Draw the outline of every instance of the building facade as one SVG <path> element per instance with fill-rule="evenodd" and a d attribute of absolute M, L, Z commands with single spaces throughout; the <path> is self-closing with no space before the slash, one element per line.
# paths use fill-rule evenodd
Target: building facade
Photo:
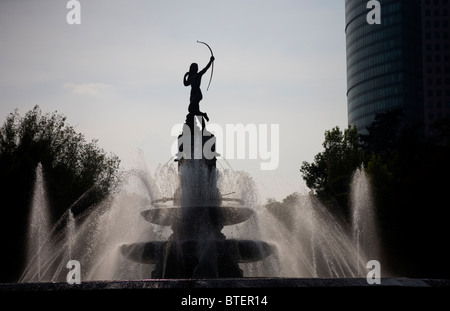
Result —
<path fill-rule="evenodd" d="M 395 109 L 402 109 L 406 122 L 424 124 L 426 128 L 430 123 L 438 118 L 447 116 L 450 111 L 448 93 L 449 86 L 448 75 L 448 11 L 448 0 L 380 0 L 381 14 L 380 24 L 369 24 L 366 18 L 371 9 L 367 7 L 368 0 L 346 0 L 345 8 L 346 22 L 347 78 L 348 123 L 357 126 L 359 132 L 363 132 L 372 122 L 376 114 Z"/>
<path fill-rule="evenodd" d="M 425 127 L 428 133 L 431 124 L 436 120 L 450 116 L 450 28 L 449 24 L 450 18 L 449 13 L 450 9 L 449 0 L 441 0 L 437 1 L 431 0 L 423 0 L 421 14 L 422 26 L 421 33 L 422 47 L 423 81 L 424 111 L 424 119 Z"/>

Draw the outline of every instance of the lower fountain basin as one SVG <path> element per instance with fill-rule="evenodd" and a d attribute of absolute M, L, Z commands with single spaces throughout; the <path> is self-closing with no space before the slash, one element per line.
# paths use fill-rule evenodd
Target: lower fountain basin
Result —
<path fill-rule="evenodd" d="M 183 209 L 188 209 L 192 211 L 195 209 L 201 209 L 202 214 L 209 213 L 210 215 L 214 215 L 214 218 L 220 215 L 220 220 L 223 226 L 234 225 L 245 221 L 251 217 L 254 212 L 252 209 L 243 207 L 221 206 L 203 206 L 197 207 L 176 207 L 158 208 L 146 210 L 140 213 L 144 218 L 151 223 L 166 226 L 170 226 L 179 222 L 180 218 L 182 217 Z"/>
<path fill-rule="evenodd" d="M 176 241 L 155 241 L 130 244 L 125 244 L 121 246 L 121 253 L 127 258 L 136 262 L 147 264 L 158 264 L 170 251 L 175 249 L 176 253 L 188 256 L 197 254 L 206 248 L 209 250 L 213 249 L 220 253 L 218 257 L 222 254 L 227 254 L 236 258 L 238 263 L 247 263 L 261 260 L 267 257 L 275 251 L 275 247 L 268 243 L 260 241 L 246 240 L 239 240 L 231 239 L 229 240 L 198 240 Z"/>

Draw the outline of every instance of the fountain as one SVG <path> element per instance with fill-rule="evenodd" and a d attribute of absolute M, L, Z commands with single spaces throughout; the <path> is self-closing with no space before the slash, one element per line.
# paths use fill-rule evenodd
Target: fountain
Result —
<path fill-rule="evenodd" d="M 224 226 L 229 226 L 244 222 L 254 215 L 253 210 L 242 206 L 244 202 L 240 199 L 226 198 L 220 194 L 217 184 L 218 174 L 216 168 L 215 139 L 214 135 L 208 132 L 202 121 L 202 129 L 195 121 L 195 116 L 188 114 L 183 133 L 178 137 L 179 153 L 175 160 L 178 164 L 180 184 L 173 198 L 163 198 L 151 202 L 154 208 L 143 211 L 141 215 L 151 223 L 163 226 L 170 226 L 173 232 L 167 241 L 155 241 L 122 245 L 121 251 L 124 256 L 139 263 L 150 263 L 156 266 L 152 273 L 152 278 L 198 278 L 243 277 L 243 272 L 239 267 L 239 263 L 258 261 L 264 259 L 273 252 L 273 246 L 264 242 L 249 240 L 227 239 L 225 235 L 221 232 Z M 203 152 L 208 145 L 210 154 Z M 171 206 L 166 205 L 167 202 L 173 202 Z"/>
<path fill-rule="evenodd" d="M 352 210 L 353 234 L 354 243 L 360 256 L 365 256 L 366 261 L 373 259 L 379 260 L 381 256 L 379 248 L 377 226 L 374 202 L 372 195 L 371 187 L 369 179 L 364 169 L 358 169 L 354 172 L 351 184 L 351 192 L 350 194 Z"/>
<path fill-rule="evenodd" d="M 371 200 L 367 194 L 370 188 L 364 173 L 356 174 L 352 184 L 354 220 L 351 231 L 342 224 L 312 195 L 299 195 L 281 210 L 270 210 L 259 202 L 258 191 L 251 177 L 247 173 L 216 168 L 218 154 L 215 150 L 216 137 L 206 129 L 207 114 L 199 110 L 199 101 L 202 97 L 199 89 L 191 90 L 191 102 L 182 133 L 178 138 L 177 170 L 172 163 L 161 166 L 154 176 L 150 176 L 149 171 L 145 166 L 125 172 L 121 188 L 107 197 L 103 202 L 89 208 L 82 214 L 74 217 L 70 207 L 50 231 L 47 221 L 40 216 L 47 210 L 46 203 L 39 199 L 33 204 L 31 228 L 45 229 L 45 239 L 39 234 L 30 235 L 31 244 L 38 247 L 29 251 L 29 259 L 19 282 L 52 282 L 65 281 L 67 272 L 66 265 L 71 259 L 80 262 L 81 281 L 200 278 L 284 277 L 288 278 L 309 277 L 343 278 L 364 276 L 368 259 L 376 259 L 377 253 L 368 253 L 366 240 L 369 236 L 372 244 L 377 241 L 376 232 L 372 228 L 369 235 L 364 230 L 373 217 Z M 184 80 L 185 85 L 194 85 L 196 69 L 193 63 Z M 43 174 L 37 174 L 37 185 L 43 185 Z M 36 198 L 42 197 L 41 187 L 35 187 Z M 210 63 L 200 73 L 205 72 L 215 58 L 211 57 Z M 38 166 L 38 172 L 42 172 L 42 166 Z"/>
<path fill-rule="evenodd" d="M 35 172 L 35 179 L 30 216 L 29 221 L 27 251 L 27 261 L 33 264 L 37 273 L 37 280 L 42 280 L 42 262 L 46 255 L 44 251 L 46 243 L 50 236 L 50 220 L 48 203 L 42 164 L 38 163 Z"/>
<path fill-rule="evenodd" d="M 348 231 L 312 194 L 296 195 L 295 199 L 283 209 L 269 210 L 260 203 L 256 185 L 248 173 L 221 168 L 216 168 L 202 175 L 196 166 L 204 160 L 194 160 L 178 163 L 178 169 L 172 162 L 160 166 L 152 174 L 143 162 L 136 161 L 137 167 L 127 172 L 121 188 L 103 201 L 75 217 L 69 209 L 53 226 L 39 248 L 29 253 L 29 258 L 19 282 L 65 282 L 67 273 L 66 263 L 72 260 L 79 260 L 81 267 L 81 282 L 101 280 L 137 280 L 162 277 L 169 278 L 180 276 L 199 277 L 222 277 L 226 276 L 304 278 L 344 278 L 365 277 L 367 260 L 377 259 L 369 244 L 355 241 L 356 233 L 374 215 L 364 206 L 357 212 L 358 204 L 367 204 L 366 190 L 370 189 L 370 184 L 362 188 L 360 175 L 356 174 L 351 187 L 361 200 L 353 200 L 355 218 L 352 228 Z M 206 180 L 208 186 L 198 193 L 188 193 L 196 189 L 183 187 L 184 180 Z M 46 204 L 34 204 L 32 210 L 46 210 Z M 186 263 L 182 269 L 172 263 L 177 261 Z M 35 243 L 37 236 L 29 236 L 29 244 Z M 376 234 L 370 234 L 370 241 L 378 241 Z M 202 196 L 208 198 L 201 203 L 197 199 Z M 192 198 L 186 202 L 183 198 L 188 195 Z M 368 235 L 360 233 L 360 238 Z M 234 191 L 233 198 L 228 197 Z"/>
<path fill-rule="evenodd" d="M 45 216 L 48 211 L 44 188 L 45 182 L 41 164 L 37 168 L 33 202 L 30 214 L 30 230 L 29 241 L 28 261 L 19 282 L 56 282 L 66 280 L 67 264 L 71 259 L 80 261 L 83 281 L 104 280 L 132 280 L 154 278 L 286 277 L 329 278 L 365 277 L 367 260 L 378 259 L 379 253 L 373 202 L 370 192 L 370 184 L 364 169 L 355 171 L 351 186 L 353 221 L 351 229 L 344 227 L 312 194 L 298 195 L 284 209 L 271 210 L 261 204 L 255 183 L 247 173 L 216 167 L 215 138 L 197 118 L 188 118 L 179 138 L 179 151 L 175 163 L 160 165 L 153 175 L 143 162 L 137 161 L 138 167 L 125 173 L 122 188 L 75 218 L 70 208 L 52 227 Z"/>

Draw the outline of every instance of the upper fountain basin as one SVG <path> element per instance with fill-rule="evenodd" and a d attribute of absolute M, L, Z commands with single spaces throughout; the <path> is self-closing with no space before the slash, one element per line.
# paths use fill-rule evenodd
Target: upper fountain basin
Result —
<path fill-rule="evenodd" d="M 176 207 L 158 208 L 146 210 L 140 213 L 144 218 L 151 223 L 166 226 L 170 226 L 179 222 L 183 214 L 183 211 L 194 209 L 202 209 L 202 213 L 207 212 L 211 215 L 220 215 L 222 225 L 225 226 L 237 224 L 245 221 L 251 217 L 254 212 L 252 209 L 244 207 L 220 206 L 196 206 L 194 207 Z"/>

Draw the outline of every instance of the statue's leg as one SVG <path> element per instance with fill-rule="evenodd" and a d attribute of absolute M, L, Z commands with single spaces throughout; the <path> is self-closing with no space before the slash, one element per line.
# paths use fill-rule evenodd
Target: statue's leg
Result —
<path fill-rule="evenodd" d="M 188 109 L 189 112 L 195 115 L 198 115 L 200 111 L 199 110 L 199 102 L 197 101 L 191 101 L 191 102 Z"/>

